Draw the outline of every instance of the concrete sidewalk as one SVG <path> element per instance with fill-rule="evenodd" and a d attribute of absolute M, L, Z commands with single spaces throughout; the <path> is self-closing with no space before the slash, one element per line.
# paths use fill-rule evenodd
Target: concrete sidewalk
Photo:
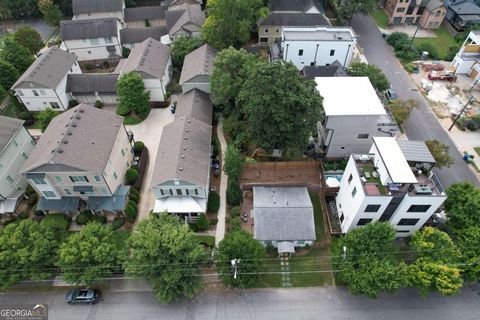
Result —
<path fill-rule="evenodd" d="M 221 178 L 219 194 L 220 196 L 220 207 L 217 215 L 218 221 L 216 228 L 215 245 L 217 248 L 219 244 L 223 239 L 225 235 L 225 229 L 226 207 L 226 193 L 228 177 L 221 167 Z M 220 115 L 218 120 L 217 129 L 217 133 L 221 148 L 222 155 L 226 152 L 227 144 L 223 132 L 223 116 Z"/>
<path fill-rule="evenodd" d="M 406 33 L 408 36 L 413 37 L 417 29 L 417 26 L 413 25 L 403 25 L 393 26 L 393 25 L 386 28 L 382 28 L 378 27 L 381 33 L 390 34 L 394 32 L 399 32 Z M 415 36 L 417 38 L 434 38 L 437 36 L 436 35 L 432 30 L 428 29 L 419 28 L 418 31 Z"/>

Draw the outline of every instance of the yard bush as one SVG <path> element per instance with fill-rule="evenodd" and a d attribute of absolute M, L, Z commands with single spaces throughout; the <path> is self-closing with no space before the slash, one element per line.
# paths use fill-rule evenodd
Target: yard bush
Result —
<path fill-rule="evenodd" d="M 18 215 L 20 219 L 25 219 L 29 217 L 27 216 L 29 216 L 27 212 L 22 212 Z"/>
<path fill-rule="evenodd" d="M 69 109 L 74 107 L 78 105 L 79 104 L 77 100 L 73 99 L 74 100 L 70 100 L 68 104 L 68 107 Z"/>
<path fill-rule="evenodd" d="M 23 120 L 25 120 L 34 119 L 32 114 L 29 111 L 25 110 L 24 110 L 19 113 L 18 112 L 18 117 Z"/>
<path fill-rule="evenodd" d="M 219 141 L 217 137 L 216 137 L 212 140 L 211 145 L 212 143 L 212 157 L 214 158 L 218 157 L 218 156 L 220 152 L 220 145 Z"/>
<path fill-rule="evenodd" d="M 198 231 L 200 231 L 200 232 L 208 230 L 209 224 L 207 219 L 206 218 L 205 214 L 200 214 L 199 218 L 197 222 Z"/>
<path fill-rule="evenodd" d="M 392 46 L 396 50 L 404 48 L 405 44 L 409 42 L 409 37 L 406 33 L 400 32 L 394 32 L 388 36 L 386 40 L 388 44 Z"/>
<path fill-rule="evenodd" d="M 228 182 L 226 194 L 227 202 L 230 205 L 236 206 L 240 204 L 242 196 L 242 191 L 240 187 L 240 185 L 238 181 L 234 179 L 232 179 L 228 181 Z"/>
<path fill-rule="evenodd" d="M 144 147 L 144 143 L 141 141 L 137 141 L 134 143 L 134 147 L 133 147 L 135 155 L 139 155 L 141 154 L 142 150 Z"/>
<path fill-rule="evenodd" d="M 137 214 L 137 208 L 138 207 L 129 205 L 126 209 L 125 212 L 125 216 L 127 221 L 131 223 L 132 223 L 136 220 Z"/>
<path fill-rule="evenodd" d="M 138 176 L 138 172 L 136 169 L 132 168 L 131 168 L 127 170 L 125 177 L 128 185 L 130 185 L 134 184 Z"/>
<path fill-rule="evenodd" d="M 127 204 L 127 208 L 129 206 L 131 206 L 136 208 L 137 206 L 137 202 L 132 200 L 133 199 L 130 199 Z"/>
<path fill-rule="evenodd" d="M 139 161 L 138 162 L 138 172 L 139 174 L 133 186 L 137 189 L 140 190 L 142 186 L 143 180 L 148 164 L 148 158 L 149 152 L 147 148 L 148 147 L 143 147 L 141 152 Z"/>
<path fill-rule="evenodd" d="M 81 213 L 81 214 L 77 216 L 75 220 L 77 224 L 81 225 L 85 225 L 91 220 L 92 216 L 89 214 L 85 213 Z"/>
<path fill-rule="evenodd" d="M 126 47 L 122 47 L 122 56 L 125 58 L 127 58 L 129 55 L 131 51 L 132 50 Z"/>
<path fill-rule="evenodd" d="M 56 234 L 64 232 L 68 230 L 70 226 L 71 222 L 71 217 L 66 218 L 68 217 L 66 215 L 60 214 L 48 214 L 41 222 L 41 224 L 45 225 L 49 228 L 52 228 Z"/>
<path fill-rule="evenodd" d="M 146 27 L 150 27 L 151 25 L 150 21 L 147 19 L 146 18 L 144 22 L 145 26 Z"/>
<path fill-rule="evenodd" d="M 131 187 L 130 190 L 130 194 L 134 194 L 138 199 L 140 196 L 140 191 L 137 189 L 133 187 Z"/>
<path fill-rule="evenodd" d="M 101 215 L 94 215 L 91 220 L 91 221 L 95 221 L 101 224 L 105 224 L 107 222 L 107 218 L 105 216 Z"/>
<path fill-rule="evenodd" d="M 111 227 L 112 225 L 112 230 L 116 230 L 123 226 L 125 223 L 126 219 L 123 217 L 115 217 L 113 221 Z"/>
<path fill-rule="evenodd" d="M 103 102 L 99 100 L 96 100 L 95 103 L 94 107 L 95 106 L 97 108 L 102 108 L 103 106 Z"/>
<path fill-rule="evenodd" d="M 129 198 L 129 200 L 134 201 L 136 203 L 138 203 L 139 198 L 138 194 L 134 193 L 130 193 Z"/>
<path fill-rule="evenodd" d="M 235 206 L 230 209 L 230 215 L 232 218 L 236 217 L 240 217 L 240 208 L 239 206 Z"/>
<path fill-rule="evenodd" d="M 189 223 L 189 225 L 190 229 L 194 232 L 197 232 L 198 231 L 198 227 L 196 223 Z"/>
<path fill-rule="evenodd" d="M 207 211 L 213 213 L 217 213 L 219 209 L 220 203 L 220 197 L 218 194 L 218 193 L 210 191 L 208 201 L 207 207 Z"/>
<path fill-rule="evenodd" d="M 231 232 L 240 231 L 241 229 L 241 221 L 240 217 L 236 217 L 232 219 L 231 222 L 230 227 L 231 225 Z"/>

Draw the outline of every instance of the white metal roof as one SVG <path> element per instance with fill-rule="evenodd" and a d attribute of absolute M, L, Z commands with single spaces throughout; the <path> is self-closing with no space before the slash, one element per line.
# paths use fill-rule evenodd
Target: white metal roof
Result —
<path fill-rule="evenodd" d="M 176 196 L 166 197 L 167 198 L 156 199 L 154 208 L 154 212 L 185 213 L 191 212 L 194 213 L 201 213 L 206 211 L 206 200 L 204 199 L 185 196 L 180 197 Z"/>
<path fill-rule="evenodd" d="M 373 137 L 374 143 L 387 169 L 391 179 L 393 183 L 416 183 L 418 182 L 407 162 L 407 161 L 400 148 L 396 140 L 392 137 Z"/>
<path fill-rule="evenodd" d="M 315 77 L 316 85 L 317 90 L 324 99 L 323 104 L 326 116 L 345 115 L 385 115 L 386 112 L 372 85 L 367 77 Z"/>

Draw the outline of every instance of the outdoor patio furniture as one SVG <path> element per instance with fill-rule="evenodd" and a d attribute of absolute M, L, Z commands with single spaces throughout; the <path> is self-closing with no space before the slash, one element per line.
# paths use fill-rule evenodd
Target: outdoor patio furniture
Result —
<path fill-rule="evenodd" d="M 374 178 L 378 178 L 378 174 L 377 173 L 373 171 L 372 174 L 372 175 Z"/>
<path fill-rule="evenodd" d="M 364 172 L 364 174 L 367 179 L 371 178 L 371 176 L 370 172 Z"/>

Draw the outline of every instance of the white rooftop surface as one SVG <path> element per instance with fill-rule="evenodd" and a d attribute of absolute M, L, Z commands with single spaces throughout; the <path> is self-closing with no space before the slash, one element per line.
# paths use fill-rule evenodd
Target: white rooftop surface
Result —
<path fill-rule="evenodd" d="M 356 37 L 353 31 L 350 27 L 288 27 L 283 29 L 283 35 L 285 40 L 307 40 L 316 41 L 314 40 L 323 41 L 350 41 Z"/>
<path fill-rule="evenodd" d="M 317 85 L 316 88 L 323 98 L 323 105 L 326 116 L 355 115 L 386 115 L 386 112 L 372 85 L 367 77 L 316 77 L 315 80 Z"/>
<path fill-rule="evenodd" d="M 206 199 L 195 199 L 191 197 L 179 197 L 173 196 L 165 198 L 156 199 L 154 208 L 154 212 L 158 213 L 161 212 L 181 213 L 198 212 L 205 212 L 206 208 Z"/>
<path fill-rule="evenodd" d="M 374 142 L 387 169 L 391 179 L 393 183 L 416 183 L 418 182 L 407 162 L 405 157 L 402 152 L 396 140 L 392 137 L 373 137 Z"/>

